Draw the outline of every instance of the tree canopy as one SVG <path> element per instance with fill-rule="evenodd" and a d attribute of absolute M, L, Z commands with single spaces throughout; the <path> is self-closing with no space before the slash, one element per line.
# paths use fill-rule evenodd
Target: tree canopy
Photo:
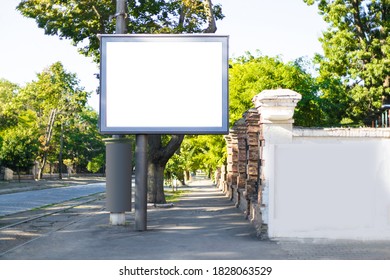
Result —
<path fill-rule="evenodd" d="M 276 57 L 261 56 L 259 52 L 256 56 L 248 52 L 246 55 L 236 58 L 231 61 L 231 68 L 229 72 L 230 108 L 230 124 L 233 125 L 236 121 L 242 117 L 243 113 L 253 107 L 252 98 L 264 90 L 269 89 L 286 88 L 294 90 L 302 94 L 302 99 L 297 106 L 294 119 L 296 125 L 305 126 L 322 126 L 327 125 L 335 121 L 329 113 L 328 115 L 325 106 L 326 102 L 319 94 L 319 87 L 315 79 L 308 73 L 304 69 L 303 59 L 289 63 L 285 63 Z"/>
<path fill-rule="evenodd" d="M 91 159 L 104 155 L 104 144 L 99 133 L 97 124 L 98 116 L 94 110 L 85 106 L 89 94 L 80 86 L 76 75 L 66 71 L 60 62 L 56 62 L 37 75 L 37 79 L 21 87 L 5 80 L 0 80 L 0 138 L 0 164 L 10 168 L 24 171 L 33 165 L 34 161 L 38 160 L 43 171 L 46 162 L 62 164 L 62 160 L 59 156 L 62 152 L 64 160 L 70 160 L 84 170 Z"/>
<path fill-rule="evenodd" d="M 317 61 L 320 66 L 320 80 L 329 85 L 330 80 L 339 79 L 343 87 L 344 96 L 333 96 L 330 90 L 326 93 L 331 100 L 338 102 L 345 109 L 344 122 L 350 121 L 357 124 L 370 123 L 370 119 L 377 113 L 383 102 L 390 103 L 390 39 L 389 35 L 390 29 L 390 0 L 303 0 L 309 5 L 317 4 L 320 13 L 328 24 L 327 29 L 320 40 L 324 51 L 324 57 L 318 56 Z"/>
<path fill-rule="evenodd" d="M 62 38 L 70 39 L 74 45 L 79 47 L 79 51 L 84 55 L 93 57 L 95 61 L 99 61 L 99 43 L 98 34 L 111 34 L 115 33 L 115 0 L 99 0 L 95 1 L 83 0 L 70 0 L 66 1 L 60 0 L 43 1 L 39 0 L 23 0 L 17 8 L 24 16 L 35 19 L 39 27 L 44 29 L 46 35 L 56 35 Z M 208 32 L 212 26 L 213 20 L 218 20 L 223 18 L 222 10 L 220 5 L 212 5 L 210 0 L 127 0 L 127 15 L 126 19 L 127 25 L 127 33 L 133 34 L 142 33 L 195 33 Z M 212 7 L 212 14 L 210 14 L 209 7 Z"/>

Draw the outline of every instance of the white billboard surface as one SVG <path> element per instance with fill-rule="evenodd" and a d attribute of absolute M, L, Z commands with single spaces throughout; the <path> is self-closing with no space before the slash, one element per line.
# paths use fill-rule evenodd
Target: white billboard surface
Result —
<path fill-rule="evenodd" d="M 101 35 L 101 86 L 100 129 L 102 133 L 111 134 L 144 134 L 155 133 L 162 134 L 173 133 L 196 134 L 224 134 L 228 132 L 228 37 L 211 35 Z"/>

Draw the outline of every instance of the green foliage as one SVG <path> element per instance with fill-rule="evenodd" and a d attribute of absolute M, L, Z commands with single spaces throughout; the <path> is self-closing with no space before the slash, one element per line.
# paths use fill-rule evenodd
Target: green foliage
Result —
<path fill-rule="evenodd" d="M 182 181 L 185 172 L 194 172 L 197 170 L 203 170 L 209 173 L 215 170 L 219 166 L 225 163 L 226 157 L 226 144 L 222 135 L 186 135 L 186 136 L 180 148 L 180 152 L 174 155 L 168 162 L 165 175 L 168 179 L 174 177 Z"/>
<path fill-rule="evenodd" d="M 9 167 L 27 170 L 35 160 L 41 161 L 41 167 L 46 160 L 52 163 L 58 162 L 60 152 L 62 157 L 68 159 L 75 165 L 79 166 L 78 171 L 84 171 L 89 161 L 103 155 L 105 150 L 104 144 L 98 130 L 98 114 L 91 108 L 86 106 L 87 98 L 89 94 L 82 89 L 75 74 L 67 72 L 63 67 L 58 61 L 37 75 L 37 80 L 31 82 L 21 88 L 5 80 L 0 80 L 0 163 Z M 61 150 L 61 141 L 63 144 Z"/>
<path fill-rule="evenodd" d="M 382 101 L 390 102 L 390 39 L 389 35 L 390 29 L 390 2 L 386 0 L 338 0 L 334 1 L 326 0 L 303 0 L 309 5 L 318 4 L 319 12 L 328 24 L 328 28 L 321 39 L 325 56 L 317 60 L 320 66 L 320 80 L 328 85 L 329 80 L 341 80 L 342 90 L 334 94 L 329 90 L 326 94 L 332 102 L 338 102 L 339 109 L 345 109 L 341 118 L 350 119 L 357 124 L 370 123 L 370 119 L 376 114 L 382 105 Z M 339 90 L 341 85 L 336 85 Z"/>
<path fill-rule="evenodd" d="M 79 81 L 74 73 L 68 73 L 60 62 L 56 62 L 41 72 L 37 74 L 37 80 L 29 83 L 20 91 L 19 100 L 23 107 L 25 108 L 34 110 L 44 123 L 44 127 L 47 123 L 47 119 L 54 108 L 57 112 L 61 119 L 67 118 L 70 119 L 73 113 L 79 111 L 84 108 L 89 94 L 85 92 L 83 88 L 79 86 Z"/>
<path fill-rule="evenodd" d="M 15 109 L 12 101 L 19 91 L 19 87 L 17 85 L 3 79 L 0 79 L 0 130 L 16 125 L 18 120 L 18 115 Z"/>
<path fill-rule="evenodd" d="M 229 86 L 230 90 L 230 125 L 233 125 L 236 121 L 242 117 L 243 113 L 253 107 L 252 98 L 264 90 L 283 88 L 294 90 L 302 94 L 302 99 L 298 104 L 294 117 L 296 125 L 305 126 L 324 126 L 334 121 L 325 110 L 325 103 L 319 92 L 319 87 L 316 81 L 310 74 L 305 71 L 305 59 L 300 59 L 292 63 L 283 63 L 278 57 L 274 58 L 258 54 L 254 56 L 250 53 L 247 54 L 231 61 L 230 78 Z"/>
<path fill-rule="evenodd" d="M 81 110 L 74 114 L 72 118 L 65 121 L 63 127 L 63 142 L 64 146 L 63 153 L 63 158 L 74 160 L 80 168 L 78 170 L 79 172 L 87 170 L 89 171 L 88 166 L 89 162 L 97 163 L 96 158 L 102 158 L 104 161 L 105 145 L 103 141 L 103 136 L 99 133 L 98 126 L 98 113 L 88 106 L 81 109 Z M 55 160 L 58 155 L 60 147 L 61 129 L 60 124 L 55 128 L 55 133 L 53 137 L 53 160 Z M 100 165 L 104 167 L 104 162 Z"/>
<path fill-rule="evenodd" d="M 87 166 L 87 170 L 91 172 L 96 173 L 104 167 L 105 163 L 105 159 L 103 154 L 101 154 L 93 158 L 88 162 Z"/>
<path fill-rule="evenodd" d="M 85 92 L 83 88 L 79 86 L 79 81 L 74 73 L 68 73 L 60 62 L 56 62 L 37 75 L 37 80 L 31 82 L 21 89 L 15 102 L 19 104 L 19 110 L 29 110 L 35 112 L 36 116 L 35 120 L 39 130 L 39 137 L 40 147 L 37 159 L 41 162 L 41 166 L 45 165 L 46 161 L 54 162 L 58 161 L 61 134 L 64 139 L 75 137 L 75 132 L 81 131 L 79 126 L 83 126 L 81 114 L 85 107 L 89 93 Z M 73 159 L 79 156 L 78 154 L 65 154 L 66 158 Z M 82 147 L 84 143 L 80 142 L 75 145 Z M 66 146 L 65 150 L 69 151 Z"/>
<path fill-rule="evenodd" d="M 112 18 L 116 11 L 115 6 L 116 1 L 108 0 L 99 0 L 95 1 L 83 0 L 71 0 L 67 1 L 59 0 L 44 1 L 40 0 L 22 0 L 17 8 L 24 16 L 35 19 L 39 27 L 44 29 L 46 35 L 56 35 L 62 38 L 70 39 L 75 46 L 79 46 L 79 51 L 84 55 L 93 57 L 95 61 L 99 61 L 99 43 L 98 34 L 112 34 L 115 30 L 115 18 Z M 196 33 L 203 32 L 208 22 L 207 13 L 202 0 L 157 0 L 149 1 L 127 0 L 127 33 L 137 34 L 138 33 Z M 214 5 L 213 9 L 216 20 L 224 18 L 223 17 L 220 5 Z"/>
<path fill-rule="evenodd" d="M 21 126 L 17 126 L 17 127 L 3 131 L 1 133 L 1 138 L 2 138 L 0 150 L 0 164 L 7 167 L 19 171 L 31 167 L 34 163 L 35 158 L 38 150 L 38 141 L 34 131 Z"/>
<path fill-rule="evenodd" d="M 184 181 L 184 173 L 186 170 L 186 160 L 183 156 L 176 153 L 169 159 L 165 167 L 164 173 L 164 177 L 168 180 L 177 179 L 182 182 Z"/>

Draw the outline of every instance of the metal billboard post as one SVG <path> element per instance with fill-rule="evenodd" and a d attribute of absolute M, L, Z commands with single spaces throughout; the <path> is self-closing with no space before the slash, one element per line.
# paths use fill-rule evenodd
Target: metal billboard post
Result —
<path fill-rule="evenodd" d="M 110 212 L 110 225 L 125 225 L 125 211 L 131 211 L 131 146 L 129 142 L 125 140 L 123 135 L 113 135 L 111 140 L 106 141 L 106 155 L 107 173 L 106 177 L 107 199 L 107 207 Z M 114 16 L 116 19 L 116 34 L 124 34 L 126 30 L 126 4 L 125 0 L 116 0 L 116 13 Z"/>
<path fill-rule="evenodd" d="M 137 134 L 136 137 L 136 151 L 135 155 L 136 159 L 135 180 L 135 230 L 140 231 L 145 231 L 147 228 L 147 135 Z M 126 4 L 125 0 L 117 0 L 116 23 L 116 34 L 122 34 L 126 33 L 126 25 L 125 21 L 126 17 Z"/>

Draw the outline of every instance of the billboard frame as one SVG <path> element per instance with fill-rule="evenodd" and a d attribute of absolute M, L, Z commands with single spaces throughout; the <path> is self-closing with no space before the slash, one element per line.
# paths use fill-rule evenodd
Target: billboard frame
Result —
<path fill-rule="evenodd" d="M 101 44 L 100 49 L 101 58 L 100 65 L 100 104 L 99 129 L 102 134 L 228 134 L 229 128 L 228 68 L 229 69 L 228 43 L 229 35 L 204 34 L 115 34 L 99 35 Z M 176 47 L 179 52 L 189 46 L 193 52 L 192 54 L 199 57 L 203 55 L 202 51 L 212 50 L 214 56 L 201 61 L 207 64 L 209 59 L 213 64 L 203 66 L 202 70 L 212 69 L 211 76 L 217 78 L 207 81 L 212 84 L 212 89 L 219 89 L 204 93 L 215 97 L 219 104 L 208 104 L 204 109 L 201 100 L 196 103 L 198 107 L 192 107 L 191 99 L 197 96 L 188 96 L 183 89 L 182 96 L 172 104 L 172 100 L 163 101 L 160 96 L 159 100 L 166 103 L 155 106 L 152 111 L 149 105 L 138 103 L 137 92 L 132 92 L 131 79 L 127 80 L 121 79 L 118 86 L 117 74 L 122 75 L 125 71 L 135 70 L 128 68 L 141 66 L 135 63 L 131 66 L 129 62 L 120 65 L 116 65 L 130 52 L 116 53 L 120 50 L 141 50 L 137 46 L 148 47 L 144 49 L 157 50 L 167 42 L 172 49 Z M 180 114 L 165 121 L 160 117 L 170 109 L 183 108 L 183 106 L 191 106 L 186 108 L 194 115 L 187 115 L 185 110 Z M 177 60 L 173 59 L 173 64 L 178 63 L 177 67 L 184 67 L 183 73 L 193 65 L 186 65 Z M 152 123 L 142 124 L 144 116 L 154 117 L 157 124 Z M 191 78 L 198 84 L 203 75 L 200 71 L 199 76 Z M 121 104 L 121 97 L 129 103 L 127 108 Z M 169 82 L 165 87 L 173 84 L 176 81 L 172 78 Z M 165 93 L 148 92 L 157 96 Z M 198 73 L 191 68 L 191 73 L 196 75 Z M 153 81 L 154 76 L 149 76 L 148 80 Z M 132 108 L 139 113 L 132 114 Z M 119 104 L 120 109 L 116 106 L 110 104 Z M 209 88 L 206 83 L 203 88 Z M 188 126 L 185 121 L 191 122 Z M 139 121 L 141 125 L 134 124 Z M 153 102 L 153 96 L 149 98 Z M 193 60 L 193 64 L 198 62 Z"/>

